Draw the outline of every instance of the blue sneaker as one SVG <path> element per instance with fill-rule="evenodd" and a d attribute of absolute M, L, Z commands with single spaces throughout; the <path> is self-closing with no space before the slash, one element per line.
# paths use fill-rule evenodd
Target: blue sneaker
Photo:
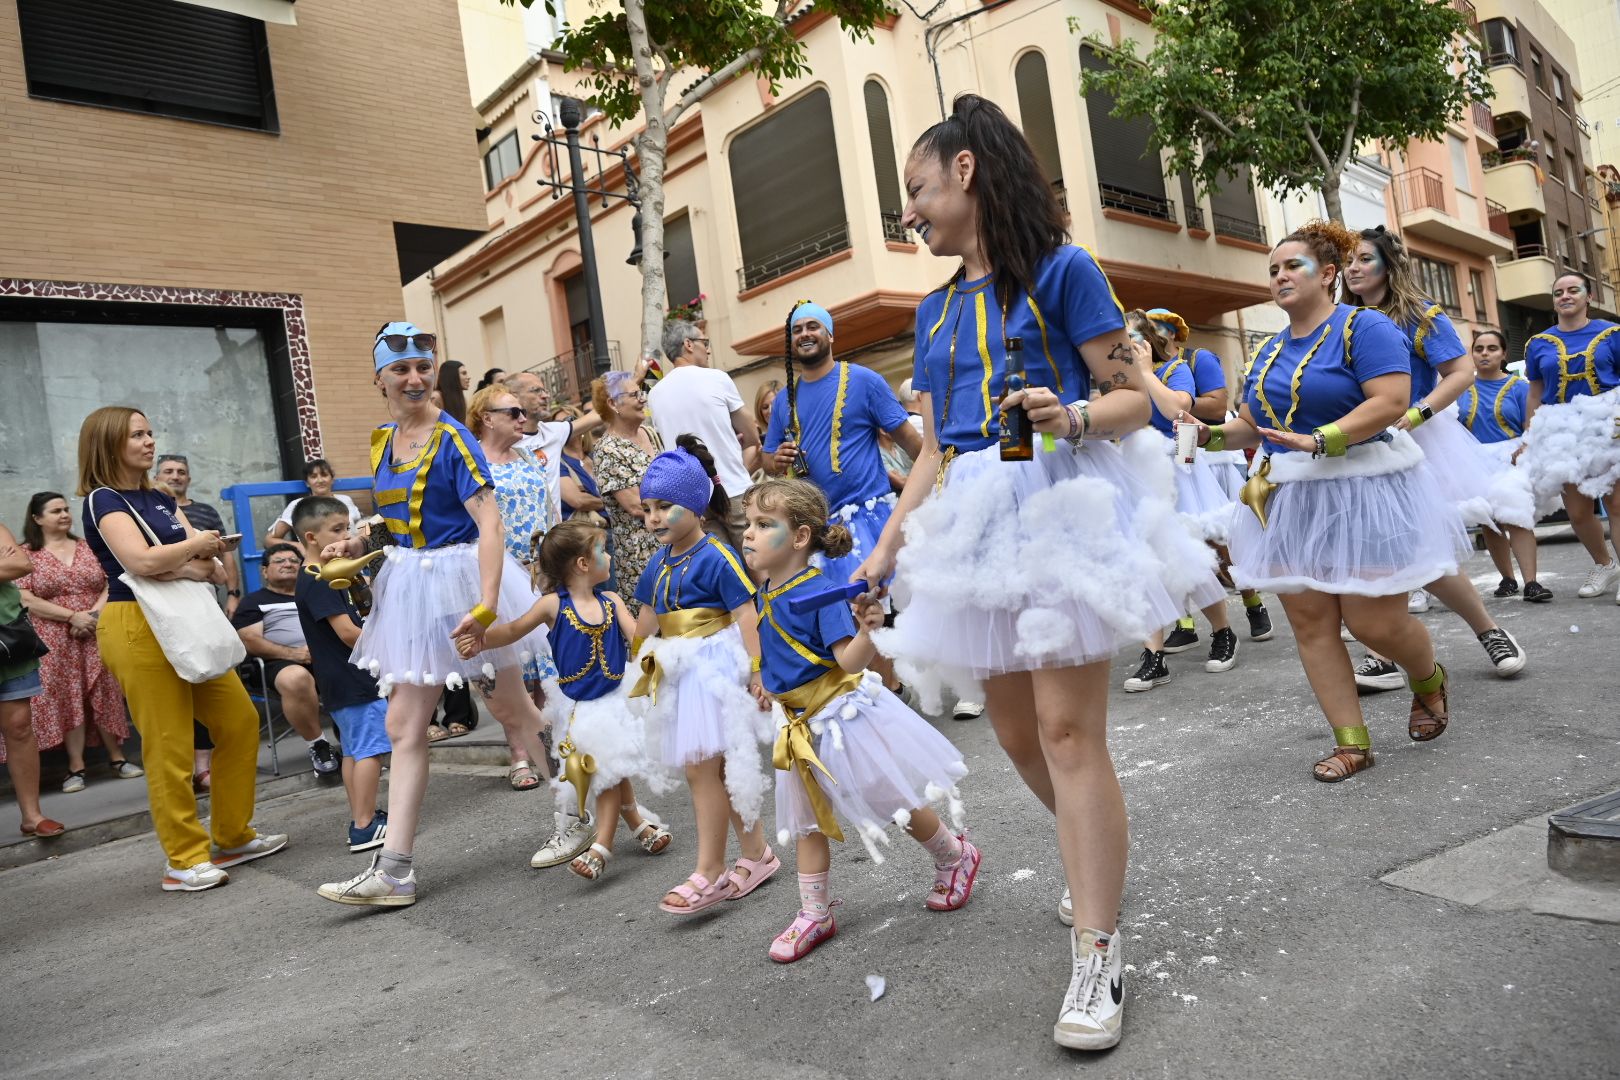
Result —
<path fill-rule="evenodd" d="M 387 826 L 387 813 L 382 810 L 376 810 L 372 819 L 367 825 L 357 828 L 351 825 L 348 830 L 349 846 L 351 854 L 379 848 L 384 844 Z"/>

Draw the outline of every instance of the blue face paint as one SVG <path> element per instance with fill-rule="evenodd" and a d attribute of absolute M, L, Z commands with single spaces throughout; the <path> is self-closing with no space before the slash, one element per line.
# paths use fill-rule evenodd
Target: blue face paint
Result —
<path fill-rule="evenodd" d="M 1307 276 L 1315 276 L 1320 273 L 1320 266 L 1315 259 L 1308 255 L 1301 255 L 1292 260 Z"/>

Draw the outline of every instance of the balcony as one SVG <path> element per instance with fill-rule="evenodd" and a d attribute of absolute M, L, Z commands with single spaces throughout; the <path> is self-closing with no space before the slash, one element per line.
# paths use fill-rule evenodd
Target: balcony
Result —
<path fill-rule="evenodd" d="M 1438 172 L 1425 168 L 1416 168 L 1393 176 L 1392 187 L 1401 232 L 1477 255 L 1498 256 L 1511 251 L 1511 242 L 1491 228 L 1475 220 L 1465 220 L 1449 213 L 1445 204 L 1447 182 Z M 1502 230 L 1507 228 L 1506 216 L 1503 211 Z"/>
<path fill-rule="evenodd" d="M 851 247 L 848 224 L 846 222 L 804 239 L 784 249 L 743 265 L 738 271 L 740 291 L 747 291 L 767 282 L 794 272 Z"/>
<path fill-rule="evenodd" d="M 1200 206 L 1189 204 L 1184 208 L 1187 229 L 1194 229 L 1202 231 L 1206 229 L 1203 210 Z"/>
<path fill-rule="evenodd" d="M 1506 209 L 1502 205 L 1486 198 L 1485 202 L 1488 226 L 1492 232 L 1512 243 L 1513 237 Z"/>
<path fill-rule="evenodd" d="M 888 243 L 911 243 L 910 230 L 902 225 L 902 213 L 897 211 L 881 211 L 880 215 L 883 239 Z"/>
<path fill-rule="evenodd" d="M 1487 199 L 1500 205 L 1512 219 L 1521 220 L 1524 215 L 1545 216 L 1546 206 L 1542 188 L 1542 173 L 1532 157 L 1519 157 L 1494 164 L 1487 162 L 1485 173 L 1485 194 Z"/>
<path fill-rule="evenodd" d="M 1266 244 L 1266 232 L 1264 226 L 1259 223 L 1212 210 L 1212 218 L 1216 235 L 1261 244 Z"/>
<path fill-rule="evenodd" d="M 1493 117 L 1521 116 L 1527 122 L 1532 115 L 1529 83 L 1515 59 L 1497 53 L 1486 60 L 1490 67 L 1488 75 L 1495 91 L 1490 107 Z"/>
<path fill-rule="evenodd" d="M 593 347 L 588 343 L 546 360 L 527 370 L 540 378 L 553 400 L 560 402 L 574 401 L 588 404 L 590 383 L 598 375 Z M 619 341 L 608 341 L 607 369 L 619 369 L 623 366 Z"/>
<path fill-rule="evenodd" d="M 1473 101 L 1470 107 L 1475 139 L 1484 147 L 1493 149 L 1498 145 L 1495 133 L 1494 119 L 1490 105 L 1480 101 Z"/>
<path fill-rule="evenodd" d="M 1117 210 L 1178 224 L 1173 201 L 1163 196 L 1137 192 L 1107 184 L 1099 183 L 1100 203 L 1103 208 Z"/>
<path fill-rule="evenodd" d="M 1551 284 L 1555 277 L 1555 263 L 1542 245 L 1524 244 L 1517 247 L 1510 256 L 1499 258 L 1496 264 L 1497 295 L 1500 302 L 1518 304 L 1547 311 L 1551 310 Z"/>

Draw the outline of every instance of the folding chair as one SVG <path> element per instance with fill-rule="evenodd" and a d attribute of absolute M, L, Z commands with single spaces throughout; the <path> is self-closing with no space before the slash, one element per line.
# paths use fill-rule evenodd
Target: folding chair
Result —
<path fill-rule="evenodd" d="M 263 721 L 264 736 L 268 741 L 271 759 L 271 775 L 280 776 L 277 743 L 293 731 L 282 710 L 280 699 L 269 680 L 263 658 L 250 656 L 237 668 L 251 700 L 259 710 Z M 274 723 L 278 718 L 285 728 L 279 735 L 274 732 Z"/>

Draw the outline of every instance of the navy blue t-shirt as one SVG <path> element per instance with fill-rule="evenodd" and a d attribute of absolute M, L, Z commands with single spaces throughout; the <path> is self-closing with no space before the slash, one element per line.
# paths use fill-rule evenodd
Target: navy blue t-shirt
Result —
<path fill-rule="evenodd" d="M 132 509 L 144 520 L 161 545 L 180 543 L 186 539 L 185 529 L 178 518 L 176 502 L 167 492 L 156 489 L 120 491 L 105 488 L 96 490 L 84 501 L 82 520 L 86 540 L 99 561 L 108 580 L 108 602 L 134 601 L 134 595 L 119 579 L 124 569 L 105 542 L 98 527 L 102 517 L 110 513 L 121 513 L 129 516 Z M 142 529 L 142 539 L 150 542 Z"/>
<path fill-rule="evenodd" d="M 359 627 L 361 620 L 345 590 L 338 590 L 313 575 L 300 571 L 295 586 L 295 600 L 298 616 L 311 659 L 311 665 L 322 705 L 329 711 L 367 703 L 379 697 L 378 684 L 371 674 L 350 664 L 352 648 L 344 643 L 328 620 L 332 616 L 347 616 Z"/>

